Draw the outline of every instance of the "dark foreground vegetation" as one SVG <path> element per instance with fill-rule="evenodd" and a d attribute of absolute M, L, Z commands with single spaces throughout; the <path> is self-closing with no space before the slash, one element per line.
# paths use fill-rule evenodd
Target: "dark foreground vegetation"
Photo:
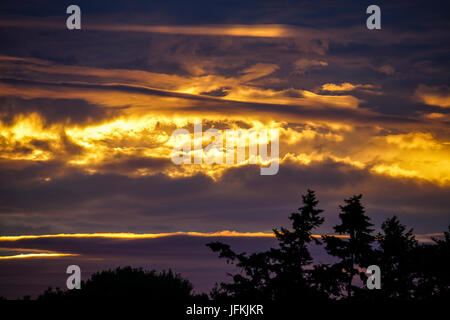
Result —
<path fill-rule="evenodd" d="M 302 206 L 290 216 L 291 228 L 273 229 L 279 246 L 266 251 L 248 254 L 234 252 L 229 245 L 219 242 L 207 243 L 208 247 L 229 263 L 235 264 L 239 272 L 231 275 L 231 282 L 218 284 L 209 294 L 193 294 L 191 282 L 170 271 L 160 273 L 127 267 L 96 273 L 77 290 L 48 289 L 37 298 L 38 302 L 67 302 L 80 301 L 89 303 L 103 301 L 137 302 L 155 310 L 159 306 L 166 315 L 171 313 L 183 318 L 187 306 L 194 304 L 206 306 L 212 304 L 228 305 L 233 304 L 260 303 L 265 305 L 268 311 L 263 318 L 276 318 L 283 312 L 293 313 L 307 311 L 320 312 L 361 306 L 402 305 L 409 307 L 423 303 L 450 302 L 450 226 L 443 239 L 432 239 L 433 243 L 420 243 L 415 239 L 412 229 L 408 230 L 394 215 L 381 224 L 381 232 L 374 234 L 373 226 L 361 203 L 361 195 L 350 197 L 339 207 L 339 224 L 333 228 L 337 236 L 312 237 L 314 232 L 324 221 L 314 192 L 309 190 L 302 197 Z M 314 264 L 308 248 L 313 242 L 323 247 L 336 263 L 331 264 Z M 381 289 L 368 289 L 367 284 L 366 267 L 377 264 L 381 271 Z"/>
<path fill-rule="evenodd" d="M 227 299 L 231 298 L 282 301 L 326 301 L 330 300 L 349 301 L 434 301 L 448 299 L 450 291 L 450 226 L 443 240 L 434 239 L 432 244 L 420 244 L 415 238 L 412 230 L 407 230 L 394 215 L 381 224 L 381 232 L 375 235 L 373 227 L 361 203 L 361 194 L 344 200 L 339 213 L 340 223 L 334 227 L 335 234 L 347 237 L 324 236 L 320 239 L 312 237 L 313 231 L 324 222 L 314 192 L 310 190 L 302 197 L 303 204 L 296 212 L 291 214 L 292 229 L 281 228 L 273 230 L 280 246 L 266 251 L 249 254 L 235 253 L 228 245 L 218 242 L 206 244 L 221 257 L 241 268 L 241 272 L 233 275 L 231 283 L 222 283 L 211 292 L 212 299 Z M 312 242 L 324 246 L 326 252 L 338 261 L 333 264 L 320 264 L 312 265 L 313 260 L 308 250 L 308 245 Z M 381 289 L 368 289 L 366 285 L 367 277 L 365 270 L 369 265 L 378 265 L 381 271 Z M 359 278 L 359 285 L 355 285 Z"/>

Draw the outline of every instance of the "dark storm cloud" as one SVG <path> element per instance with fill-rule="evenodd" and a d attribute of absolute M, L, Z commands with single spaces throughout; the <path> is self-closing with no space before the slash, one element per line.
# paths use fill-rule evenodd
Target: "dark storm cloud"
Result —
<path fill-rule="evenodd" d="M 116 24 L 169 25 L 204 25 L 209 23 L 240 24 L 273 23 L 312 28 L 313 32 L 307 32 L 308 41 L 289 39 L 263 39 L 231 37 L 214 37 L 150 33 L 93 31 L 85 30 L 81 33 L 71 33 L 64 29 L 64 23 L 59 29 L 8 28 L 1 34 L 3 46 L 2 53 L 14 56 L 32 57 L 75 66 L 134 69 L 172 74 L 187 75 L 198 72 L 197 68 L 225 76 L 232 75 L 256 62 L 277 63 L 280 69 L 273 74 L 281 82 L 270 85 L 274 88 L 294 87 L 310 90 L 326 82 L 338 82 L 377 83 L 385 94 L 381 96 L 364 97 L 358 93 L 354 96 L 366 98 L 363 107 L 374 111 L 411 117 L 414 112 L 425 112 L 427 107 L 410 101 L 418 82 L 442 85 L 449 76 L 448 45 L 448 34 L 444 28 L 448 26 L 443 12 L 448 5 L 437 1 L 431 1 L 417 9 L 422 2 L 378 3 L 383 9 L 383 29 L 372 33 L 364 29 L 366 3 L 342 2 L 287 1 L 280 4 L 274 1 L 237 3 L 212 3 L 196 2 L 189 5 L 189 11 L 183 2 L 175 1 L 168 4 L 141 1 L 119 2 L 112 4 L 79 2 L 88 25 Z M 61 20 L 65 18 L 63 5 L 53 1 L 43 2 L 38 11 L 32 4 L 24 6 L 12 3 L 4 4 L 6 12 L 40 17 L 29 23 L 47 16 L 57 21 L 55 16 L 61 11 Z M 300 58 L 325 60 L 328 67 L 300 75 L 293 72 L 293 64 Z M 422 72 L 424 66 L 441 70 L 438 74 L 429 74 Z M 339 112 L 338 119 L 352 118 L 349 114 Z M 211 106 L 203 102 L 203 108 L 211 110 Z M 78 76 L 71 75 L 69 80 L 76 81 Z M 124 14 L 119 18 L 118 7 Z M 306 112 L 304 116 L 315 116 Z M 142 11 L 151 16 L 143 16 Z M 58 81 L 63 82 L 63 74 Z M 17 72 L 18 68 L 9 69 Z"/>
<path fill-rule="evenodd" d="M 15 116 L 20 115 L 28 115 L 31 113 L 36 113 L 40 114 L 47 124 L 59 123 L 87 125 L 91 123 L 107 120 L 114 114 L 113 110 L 97 107 L 82 100 L 60 99 L 48 99 L 44 98 L 28 99 L 22 99 L 18 97 L 0 97 L 0 120 L 8 125 L 12 124 Z"/>
<path fill-rule="evenodd" d="M 288 106 L 271 103 L 267 104 L 255 102 L 246 102 L 219 100 L 204 96 L 192 95 L 124 84 L 106 84 L 50 83 L 9 80 L 4 79 L 0 82 L 14 86 L 15 90 L 22 90 L 24 95 L 27 95 L 27 91 L 33 92 L 35 88 L 33 85 L 39 85 L 36 95 L 44 95 L 46 91 L 40 92 L 41 89 L 54 90 L 55 93 L 62 92 L 67 88 L 69 93 L 71 88 L 97 90 L 98 95 L 119 92 L 131 95 L 138 93 L 150 98 L 154 96 L 161 97 L 172 97 L 195 102 L 188 107 L 178 108 L 177 113 L 188 113 L 222 114 L 225 108 L 229 115 L 236 115 L 253 113 L 283 121 L 288 119 L 301 121 L 310 120 L 325 120 L 347 122 L 351 124 L 377 124 L 396 127 L 419 127 L 426 124 L 424 120 L 392 114 L 384 114 L 363 109 L 359 110 L 343 109 L 337 110 L 333 105 L 329 106 L 324 102 L 320 108 L 312 108 L 307 106 L 295 105 Z M 49 118 L 50 122 L 58 120 L 69 124 L 74 123 L 88 124 L 90 122 L 104 120 L 120 113 L 92 107 L 86 102 L 80 103 L 59 98 L 50 105 L 46 104 L 40 109 L 42 99 L 38 98 L 35 105 L 32 101 L 27 104 L 35 107 L 10 107 L 16 98 L 3 98 L 10 103 L 5 103 L 3 116 L 7 121 L 22 110 L 35 110 Z M 386 108 L 389 108 L 390 103 L 395 104 L 387 98 L 381 98 L 373 101 L 389 102 Z M 158 110 L 158 104 L 145 106 L 153 110 Z M 130 107 L 125 99 L 122 108 Z M 82 95 L 78 93 L 73 93 L 82 99 Z M 160 112 L 164 112 L 164 108 L 159 108 Z M 73 117 L 69 117 L 73 113 L 78 113 Z M 172 107 L 177 108 L 175 103 Z"/>
<path fill-rule="evenodd" d="M 41 218 L 28 223 L 34 228 L 51 227 L 67 232 L 120 232 L 130 231 L 134 232 L 189 231 L 216 231 L 226 229 L 242 231 L 253 231 L 270 230 L 274 227 L 285 224 L 288 215 L 300 205 L 300 195 L 308 188 L 316 189 L 327 219 L 323 230 L 329 232 L 337 219 L 338 205 L 346 198 L 354 194 L 363 193 L 368 213 L 378 225 L 389 216 L 396 214 L 419 232 L 440 232 L 448 222 L 448 189 L 424 182 L 419 182 L 409 179 L 398 179 L 374 176 L 363 170 L 357 170 L 346 165 L 329 162 L 301 167 L 285 165 L 281 167 L 278 175 L 269 177 L 258 175 L 259 167 L 229 169 L 218 183 L 205 176 L 199 175 L 188 178 L 173 179 L 161 174 L 143 178 L 132 178 L 115 174 L 91 175 L 76 173 L 46 182 L 29 179 L 30 184 L 2 185 L 1 200 L 5 234 L 17 234 L 13 229 L 7 230 L 8 223 L 12 225 L 25 221 L 10 213 L 32 214 Z M 395 190 L 395 193 L 386 194 L 385 190 Z"/>
<path fill-rule="evenodd" d="M 150 196 L 161 201 L 165 198 L 172 198 L 174 193 L 180 195 L 180 193 L 191 194 L 199 190 L 204 189 L 210 179 L 202 176 L 199 176 L 192 179 L 181 179 L 173 181 L 168 177 L 161 174 L 155 176 L 150 179 L 142 178 L 129 178 L 115 174 L 93 175 L 78 173 L 80 174 L 67 175 L 60 179 L 57 178 L 50 183 L 39 181 L 34 181 L 22 190 L 19 188 L 15 190 L 14 185 L 9 184 L 5 185 L 2 193 L 4 195 L 2 203 L 8 207 L 20 203 L 19 207 L 26 210 L 30 210 L 34 208 L 39 208 L 56 213 L 60 213 L 65 206 L 74 206 L 94 200 L 103 199 L 108 203 L 108 198 L 112 199 L 116 196 L 126 196 L 128 204 L 134 199 L 144 199 Z M 41 173 L 40 167 L 37 167 L 37 172 L 30 173 L 36 177 Z M 141 164 L 147 165 L 154 162 L 141 160 Z M 9 171 L 3 174 L 9 174 Z M 185 187 L 189 184 L 189 188 Z"/>

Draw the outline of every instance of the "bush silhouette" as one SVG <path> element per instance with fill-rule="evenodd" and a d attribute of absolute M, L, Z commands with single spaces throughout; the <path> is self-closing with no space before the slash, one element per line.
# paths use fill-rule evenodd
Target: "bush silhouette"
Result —
<path fill-rule="evenodd" d="M 77 289 L 64 291 L 57 289 L 53 291 L 51 287 L 37 299 L 42 300 L 67 299 L 76 298 L 90 300 L 115 298 L 132 300 L 143 299 L 150 302 L 164 301 L 187 302 L 193 297 L 192 292 L 192 284 L 187 280 L 169 270 L 158 273 L 154 270 L 150 271 L 145 271 L 142 269 L 136 269 L 129 266 L 112 270 L 107 270 L 93 274 L 91 278 L 81 284 L 81 289 Z"/>

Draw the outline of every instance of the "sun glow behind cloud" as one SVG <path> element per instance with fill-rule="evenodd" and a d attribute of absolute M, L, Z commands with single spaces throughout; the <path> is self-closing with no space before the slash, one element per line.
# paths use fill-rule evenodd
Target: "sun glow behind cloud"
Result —
<path fill-rule="evenodd" d="M 0 242 L 14 242 L 24 240 L 40 239 L 44 238 L 48 239 L 67 238 L 103 238 L 123 240 L 152 239 L 180 236 L 198 237 L 207 238 L 227 237 L 242 238 L 274 238 L 274 233 L 256 232 L 243 232 L 224 230 L 223 231 L 213 232 L 182 232 L 160 233 L 146 233 L 142 234 L 136 233 L 85 233 L 63 234 L 37 235 L 0 236 Z M 72 254 L 53 252 L 41 252 L 44 250 L 33 250 L 37 252 L 27 253 L 23 253 L 12 255 L 0 256 L 0 260 L 22 259 L 35 258 L 57 258 L 75 256 L 79 256 L 79 254 Z M 18 251 L 31 251 L 34 249 L 15 249 Z M 342 238 L 346 238 L 349 236 L 343 235 L 331 235 Z M 312 235 L 312 237 L 317 238 L 323 237 L 320 235 Z M 9 250 L 16 250 L 13 248 L 6 248 Z"/>
<path fill-rule="evenodd" d="M 177 166 L 171 163 L 171 154 L 175 145 L 171 135 L 176 128 L 187 128 L 190 134 L 184 138 L 194 142 L 193 123 L 202 117 L 174 116 L 157 115 L 151 112 L 141 115 L 123 115 L 101 122 L 83 126 L 60 123 L 47 124 L 44 118 L 37 113 L 25 115 L 17 115 L 11 123 L 0 123 L 0 132 L 1 146 L 0 155 L 3 159 L 37 161 L 60 160 L 71 166 L 79 167 L 89 173 L 114 171 L 113 163 L 117 169 L 119 164 L 132 159 L 159 159 L 164 167 L 153 168 L 145 166 L 119 172 L 131 176 L 144 176 L 162 172 L 170 177 L 188 176 L 203 173 L 217 179 L 227 169 L 248 164 L 248 160 L 234 164 L 192 165 Z M 354 128 L 325 126 L 312 122 L 307 125 L 294 127 L 284 122 L 268 122 L 250 118 L 239 121 L 217 116 L 216 119 L 205 123 L 203 130 L 213 127 L 219 128 L 224 136 L 226 129 L 244 130 L 266 128 L 278 129 L 280 133 L 280 162 L 301 165 L 329 160 L 350 165 L 360 169 L 368 168 L 372 173 L 392 176 L 423 179 L 443 185 L 450 184 L 450 146 L 447 142 L 438 140 L 429 133 L 421 132 L 414 132 L 376 136 L 373 131 L 360 132 L 368 139 L 356 149 L 353 144 L 354 137 L 352 133 Z M 203 147 L 207 146 L 211 140 L 204 139 Z M 205 148 L 199 151 L 206 158 Z M 52 177 L 42 177 L 49 183 Z M 194 152 L 192 147 L 191 158 Z M 260 158 L 257 163 L 262 163 Z"/>
<path fill-rule="evenodd" d="M 62 234 L 34 235 L 0 236 L 0 242 L 14 242 L 24 240 L 40 239 L 73 238 L 103 238 L 123 240 L 152 239 L 181 236 L 209 238 L 223 237 L 246 238 L 274 238 L 274 233 L 258 232 L 242 232 L 226 230 L 215 232 L 181 232 L 159 233 L 84 233 Z M 0 256 L 0 260 L 22 259 L 33 258 L 54 258 L 74 256 L 79 256 L 79 254 L 74 254 L 62 253 L 40 250 L 17 248 L 5 248 L 10 251 L 35 251 L 30 253 L 23 253 L 11 255 Z M 349 238 L 345 235 L 331 235 L 333 236 L 343 238 Z M 321 235 L 311 235 L 315 238 L 321 238 Z"/>
<path fill-rule="evenodd" d="M 125 239 L 150 239 L 177 236 L 211 237 L 274 237 L 273 233 L 255 232 L 241 232 L 224 230 L 222 231 L 206 233 L 202 232 L 183 232 L 157 233 L 85 233 L 63 234 L 37 235 L 2 236 L 0 236 L 0 241 L 15 241 L 27 239 L 52 238 L 102 238 Z"/>
<path fill-rule="evenodd" d="M 24 259 L 37 258 L 58 258 L 63 257 L 78 256 L 78 254 L 74 254 L 56 253 L 30 253 L 28 254 L 22 254 L 6 256 L 0 256 L 0 260 Z"/>
<path fill-rule="evenodd" d="M 110 110 L 111 116 L 106 119 L 90 120 L 87 124 L 68 121 L 51 122 L 38 112 L 16 114 L 7 121 L 0 121 L 0 158 L 12 161 L 61 161 L 69 167 L 77 167 L 90 174 L 111 172 L 134 177 L 146 176 L 161 173 L 173 178 L 188 177 L 201 173 L 217 180 L 230 168 L 249 165 L 248 161 L 225 165 L 190 165 L 174 166 L 169 159 L 174 145 L 170 135 L 175 129 L 184 128 L 190 129 L 195 121 L 207 121 L 205 129 L 210 128 L 245 130 L 259 128 L 280 129 L 280 165 L 306 166 L 325 161 L 340 163 L 375 174 L 426 181 L 445 186 L 450 184 L 450 145 L 445 135 L 439 137 L 429 131 L 436 130 L 425 123 L 415 129 L 392 123 L 386 126 L 382 123 L 369 129 L 359 116 L 365 115 L 380 116 L 360 106 L 366 101 L 354 95 L 355 91 L 382 95 L 381 86 L 343 81 L 339 83 L 328 82 L 309 90 L 296 87 L 271 86 L 284 81 L 279 63 L 260 62 L 236 67 L 233 73 L 221 74 L 216 71 L 218 59 L 202 64 L 194 60 L 185 59 L 190 74 L 165 73 L 131 69 L 119 69 L 60 64 L 39 59 L 0 55 L 0 69 L 4 77 L 17 82 L 0 82 L 0 97 L 19 97 L 23 99 L 75 99 Z M 312 39 L 322 33 L 307 33 L 306 29 L 277 25 L 153 26 L 105 26 L 91 26 L 98 30 L 193 35 L 283 38 L 292 36 Z M 428 87 L 420 84 L 414 95 L 429 104 L 446 107 L 447 87 Z M 292 61 L 293 74 L 304 74 L 312 70 L 330 68 L 330 62 L 324 58 L 297 58 Z M 313 112 L 322 111 L 326 114 L 349 112 L 356 119 L 308 119 L 295 110 L 300 107 Z M 128 169 L 123 163 L 140 159 L 157 162 L 159 166 L 142 165 Z M 433 127 L 442 126 L 446 118 L 433 116 Z M 246 104 L 262 104 L 263 108 L 246 108 Z M 41 180 L 49 184 L 56 177 L 46 176 Z"/>
<path fill-rule="evenodd" d="M 62 234 L 32 235 L 0 236 L 0 242 L 21 242 L 25 245 L 27 240 L 42 239 L 47 239 L 70 238 L 74 239 L 81 238 L 85 239 L 94 238 L 103 238 L 129 241 L 143 239 L 154 239 L 170 237 L 178 237 L 182 236 L 206 238 L 219 238 L 223 237 L 232 238 L 275 238 L 274 233 L 262 232 L 243 232 L 224 230 L 216 232 L 181 232 L 159 233 L 84 233 Z M 19 252 L 18 254 L 4 255 L 0 255 L 0 260 L 28 259 L 33 258 L 37 258 L 41 259 L 48 258 L 53 258 L 76 257 L 81 255 L 76 253 L 65 253 L 36 249 L 28 249 L 22 248 L 0 248 L 0 250 Z M 416 235 L 419 240 L 423 242 L 430 242 L 432 237 L 441 237 L 442 233 L 433 233 L 431 234 L 420 234 Z M 336 237 L 345 239 L 350 237 L 347 235 L 337 235 L 329 234 L 328 236 Z M 322 238 L 324 235 L 314 234 L 310 237 L 317 238 Z"/>

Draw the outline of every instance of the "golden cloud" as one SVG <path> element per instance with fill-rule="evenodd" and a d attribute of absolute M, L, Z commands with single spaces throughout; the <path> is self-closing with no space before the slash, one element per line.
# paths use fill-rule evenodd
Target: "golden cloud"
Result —
<path fill-rule="evenodd" d="M 447 86 L 434 86 L 420 85 L 416 90 L 414 95 L 417 100 L 428 105 L 441 107 L 446 108 L 450 107 L 450 88 Z"/>
<path fill-rule="evenodd" d="M 191 176 L 201 172 L 215 179 L 220 178 L 224 171 L 232 167 L 248 165 L 248 159 L 234 164 L 225 164 L 174 165 L 170 161 L 174 143 L 171 137 L 173 130 L 180 128 L 189 128 L 189 142 L 194 140 L 192 128 L 194 122 L 203 119 L 199 117 L 158 116 L 152 113 L 145 115 L 121 115 L 115 118 L 82 126 L 74 124 L 60 124 L 46 125 L 44 119 L 37 112 L 26 115 L 17 115 L 11 124 L 0 123 L 1 132 L 0 137 L 1 148 L 0 155 L 3 159 L 41 161 L 59 160 L 65 162 L 67 166 L 81 167 L 89 173 L 101 172 L 105 170 L 118 170 L 121 162 L 130 159 L 159 159 L 167 163 L 161 167 L 153 167 L 144 164 L 126 171 L 120 170 L 116 173 L 137 176 L 151 175 L 161 172 L 171 177 Z M 329 160 L 353 166 L 360 169 L 367 169 L 376 174 L 383 174 L 395 177 L 407 177 L 421 179 L 444 185 L 450 184 L 450 143 L 438 140 L 429 133 L 419 132 L 380 136 L 376 136 L 377 129 L 365 130 L 343 126 L 328 126 L 318 123 L 310 123 L 295 127 L 291 126 L 284 122 L 263 122 L 256 120 L 232 120 L 218 119 L 205 123 L 204 130 L 214 126 L 224 133 L 227 128 L 243 130 L 267 128 L 278 129 L 280 137 L 280 154 L 281 164 L 288 162 L 302 165 Z M 50 181 L 51 177 L 42 177 L 43 181 Z M 263 164 L 260 158 L 257 163 Z M 193 157 L 193 147 L 190 156 Z M 206 153 L 201 157 L 207 157 Z M 205 140 L 204 144 L 210 143 Z"/>
<path fill-rule="evenodd" d="M 170 161 L 173 144 L 170 138 L 173 130 L 180 128 L 192 128 L 194 122 L 208 119 L 206 125 L 224 130 L 228 128 L 244 130 L 262 128 L 278 129 L 280 133 L 280 154 L 281 164 L 290 162 L 301 165 L 331 160 L 369 171 L 374 174 L 421 179 L 444 185 L 450 184 L 449 143 L 443 138 L 437 139 L 424 124 L 422 131 L 413 131 L 406 127 L 396 126 L 397 134 L 389 134 L 389 129 L 380 125 L 368 128 L 356 119 L 331 121 L 320 115 L 314 121 L 298 112 L 284 113 L 282 107 L 288 106 L 293 110 L 299 106 L 312 110 L 350 110 L 357 115 L 371 113 L 358 107 L 362 100 L 350 95 L 326 95 L 294 88 L 276 90 L 251 84 L 258 79 L 272 77 L 279 67 L 275 64 L 257 63 L 243 69 L 234 77 L 215 75 L 181 76 L 135 70 L 107 69 L 49 64 L 44 61 L 0 56 L 4 67 L 20 59 L 22 72 L 35 74 L 38 81 L 20 83 L 0 82 L 0 96 L 17 96 L 26 99 L 44 98 L 51 99 L 80 99 L 101 107 L 117 108 L 117 112 L 109 118 L 86 124 L 49 122 L 39 113 L 16 114 L 10 121 L 0 121 L 0 157 L 9 160 L 47 161 L 56 160 L 63 161 L 66 165 L 82 168 L 88 173 L 117 171 L 121 163 L 133 159 L 146 159 L 159 160 L 160 167 L 153 168 L 149 165 L 120 170 L 116 173 L 137 176 L 151 175 L 161 172 L 171 177 L 191 176 L 201 172 L 217 180 L 230 167 L 249 165 L 246 161 L 231 165 L 173 165 Z M 344 82 L 340 84 L 327 83 L 322 86 L 322 90 L 348 92 L 357 88 L 372 89 L 373 85 Z M 435 95 L 438 89 L 422 86 L 417 91 L 433 102 L 445 106 L 446 94 Z M 242 102 L 272 105 L 271 109 L 262 109 L 257 112 Z M 302 60 L 299 65 L 306 68 L 309 64 L 323 66 L 322 62 L 306 62 Z M 80 80 L 69 82 L 63 81 L 66 75 Z M 50 182 L 52 177 L 42 177 L 43 181 Z M 210 96 L 217 91 L 224 93 L 218 96 Z M 212 107 L 201 107 L 206 103 Z M 434 120 L 440 116 L 431 116 Z"/>
<path fill-rule="evenodd" d="M 324 91 L 329 91 L 334 92 L 334 91 L 338 92 L 347 91 L 351 91 L 359 88 L 368 89 L 373 89 L 374 87 L 373 85 L 369 84 L 353 84 L 346 82 L 339 84 L 327 83 L 323 85 L 322 84 L 321 90 Z"/>

